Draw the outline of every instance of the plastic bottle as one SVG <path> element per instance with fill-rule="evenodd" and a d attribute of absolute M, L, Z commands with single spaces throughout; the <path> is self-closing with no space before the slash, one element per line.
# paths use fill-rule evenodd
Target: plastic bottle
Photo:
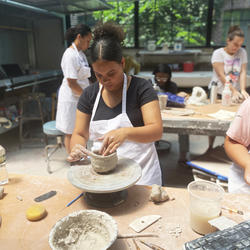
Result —
<path fill-rule="evenodd" d="M 6 152 L 4 148 L 0 145 L 0 185 L 3 185 L 8 183 L 8 173 L 6 167 Z"/>
<path fill-rule="evenodd" d="M 217 100 L 217 82 L 212 81 L 214 82 L 211 83 L 210 98 L 210 102 L 211 104 L 215 104 Z"/>
<path fill-rule="evenodd" d="M 225 85 L 224 90 L 222 92 L 222 105 L 225 106 L 230 106 L 231 104 L 232 93 L 230 89 L 230 83 L 226 82 Z"/>
<path fill-rule="evenodd" d="M 153 86 L 154 90 L 158 93 L 160 92 L 160 88 L 155 81 L 154 76 L 151 81 L 152 81 Z"/>

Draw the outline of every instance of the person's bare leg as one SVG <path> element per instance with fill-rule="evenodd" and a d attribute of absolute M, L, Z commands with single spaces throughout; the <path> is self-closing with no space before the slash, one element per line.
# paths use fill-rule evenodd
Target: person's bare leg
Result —
<path fill-rule="evenodd" d="M 66 150 L 66 151 L 69 155 L 70 151 L 70 144 L 71 136 L 73 135 L 69 134 L 65 134 L 64 139 L 64 143 Z"/>

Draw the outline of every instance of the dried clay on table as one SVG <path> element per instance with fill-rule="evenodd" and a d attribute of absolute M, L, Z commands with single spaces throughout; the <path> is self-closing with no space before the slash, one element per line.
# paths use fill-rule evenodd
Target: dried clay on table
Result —
<path fill-rule="evenodd" d="M 152 187 L 151 195 L 150 196 L 150 200 L 154 202 L 155 203 L 163 202 L 169 200 L 169 196 L 165 190 L 164 189 L 164 188 L 158 185 L 154 184 Z"/>

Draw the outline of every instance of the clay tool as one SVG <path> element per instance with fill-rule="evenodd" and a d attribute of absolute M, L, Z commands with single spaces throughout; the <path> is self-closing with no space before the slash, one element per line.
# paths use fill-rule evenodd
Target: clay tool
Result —
<path fill-rule="evenodd" d="M 244 215 L 243 211 L 231 208 L 230 208 L 223 206 L 222 209 L 227 210 L 227 211 L 237 213 L 241 215 Z"/>
<path fill-rule="evenodd" d="M 147 243 L 141 240 L 138 241 L 150 248 L 154 250 L 165 250 L 165 249 L 161 247 L 151 243 Z"/>
<path fill-rule="evenodd" d="M 79 195 L 67 204 L 66 207 L 68 207 L 82 196 L 83 196 L 84 193 L 82 193 Z"/>
<path fill-rule="evenodd" d="M 138 218 L 128 225 L 132 228 L 132 229 L 138 233 L 142 231 L 161 218 L 161 216 L 159 215 L 147 215 L 149 216 L 145 216 Z"/>
<path fill-rule="evenodd" d="M 131 238 L 146 237 L 160 237 L 156 234 L 118 234 L 118 237 L 116 238 L 121 239 Z"/>
<path fill-rule="evenodd" d="M 55 191 L 52 191 L 48 192 L 35 198 L 34 200 L 37 202 L 40 202 L 50 198 L 54 196 L 54 194 L 55 196 L 57 192 Z"/>
<path fill-rule="evenodd" d="M 140 249 L 138 245 L 135 240 L 136 239 L 132 239 L 134 244 L 136 248 L 136 250 L 140 250 Z"/>

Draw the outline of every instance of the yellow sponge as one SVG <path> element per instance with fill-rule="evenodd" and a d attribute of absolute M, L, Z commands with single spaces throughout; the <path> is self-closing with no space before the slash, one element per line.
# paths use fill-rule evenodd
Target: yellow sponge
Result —
<path fill-rule="evenodd" d="M 26 214 L 26 218 L 31 221 L 34 221 L 39 220 L 45 217 L 47 213 L 45 208 L 41 205 L 37 204 L 35 204 L 31 206 L 27 209 Z"/>

